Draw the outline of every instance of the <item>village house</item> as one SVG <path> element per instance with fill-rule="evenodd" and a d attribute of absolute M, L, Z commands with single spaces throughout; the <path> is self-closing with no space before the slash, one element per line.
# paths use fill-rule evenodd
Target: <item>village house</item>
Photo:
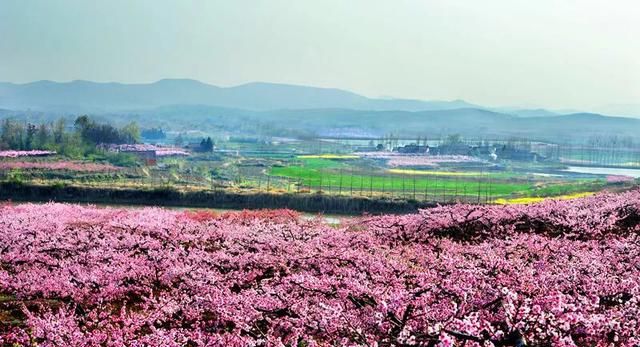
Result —
<path fill-rule="evenodd" d="M 157 155 L 155 150 L 140 150 L 138 151 L 124 151 L 127 153 L 134 155 L 144 162 L 144 164 L 149 166 L 153 166 L 157 164 Z"/>

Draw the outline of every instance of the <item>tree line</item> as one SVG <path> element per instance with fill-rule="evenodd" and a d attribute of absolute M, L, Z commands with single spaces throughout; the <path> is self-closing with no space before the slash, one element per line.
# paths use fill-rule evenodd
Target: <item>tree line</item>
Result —
<path fill-rule="evenodd" d="M 38 149 L 55 151 L 60 154 L 67 155 L 71 157 L 79 157 L 97 152 L 96 145 L 101 143 L 132 144 L 140 142 L 140 130 L 137 124 L 132 122 L 120 128 L 115 127 L 109 124 L 97 122 L 88 116 L 84 115 L 76 118 L 73 124 L 67 124 L 66 120 L 62 118 L 50 123 L 35 124 L 12 119 L 3 119 L 0 129 L 0 149 L 21 150 L 31 150 Z"/>

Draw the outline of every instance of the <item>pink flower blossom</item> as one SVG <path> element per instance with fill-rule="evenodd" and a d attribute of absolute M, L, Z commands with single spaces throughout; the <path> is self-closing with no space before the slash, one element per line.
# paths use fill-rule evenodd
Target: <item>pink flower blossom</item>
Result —
<path fill-rule="evenodd" d="M 634 180 L 634 178 L 629 176 L 617 175 L 608 175 L 606 178 L 606 182 L 609 183 L 622 183 L 633 182 Z"/>
<path fill-rule="evenodd" d="M 357 153 L 361 156 L 366 158 L 386 160 L 388 166 L 393 167 L 408 167 L 429 166 L 433 167 L 438 166 L 443 163 L 457 163 L 482 162 L 482 160 L 474 157 L 462 155 L 439 155 L 417 154 L 410 154 L 391 152 L 365 152 L 363 153 Z"/>
<path fill-rule="evenodd" d="M 152 208 L 126 210 L 61 204 L 0 205 L 0 343 L 7 344 L 50 346 L 364 346 L 514 346 L 518 344 L 558 346 L 637 346 L 640 329 L 640 190 L 619 194 L 603 194 L 571 201 L 552 201 L 523 206 L 490 206 L 456 205 L 439 207 L 404 216 L 370 216 L 354 219 L 338 227 L 326 225 L 321 219 L 307 220 L 290 211 L 262 211 L 229 213 L 183 212 Z M 6 324 L 7 318 L 18 323 Z"/>
<path fill-rule="evenodd" d="M 98 147 L 111 152 L 128 152 L 151 151 L 155 151 L 156 155 L 160 157 L 175 156 L 189 156 L 190 153 L 181 149 L 173 147 L 165 147 L 148 144 L 103 144 Z"/>
<path fill-rule="evenodd" d="M 115 171 L 120 170 L 120 168 L 109 164 L 89 163 L 64 161 L 48 162 L 30 162 L 9 161 L 5 162 L 0 162 L 0 170 L 24 169 L 25 170 L 37 169 L 48 170 L 62 170 L 84 172 L 96 172 Z"/>
<path fill-rule="evenodd" d="M 44 156 L 53 155 L 57 153 L 55 151 L 39 150 L 18 151 L 14 150 L 6 150 L 4 151 L 0 151 L 0 158 L 13 158 L 29 156 Z"/>

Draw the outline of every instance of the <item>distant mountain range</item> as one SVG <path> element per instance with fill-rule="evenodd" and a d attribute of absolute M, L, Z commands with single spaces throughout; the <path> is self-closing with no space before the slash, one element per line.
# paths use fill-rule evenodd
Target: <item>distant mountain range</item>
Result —
<path fill-rule="evenodd" d="M 219 87 L 187 79 L 166 79 L 154 83 L 144 84 L 101 83 L 82 81 L 62 83 L 43 81 L 24 84 L 0 83 L 0 117 L 21 117 L 32 120 L 50 120 L 60 115 L 72 116 L 85 113 L 120 123 L 135 120 L 144 127 L 155 126 L 179 130 L 221 130 L 239 133 L 270 133 L 276 135 L 339 135 L 358 133 L 379 136 L 390 133 L 410 135 L 445 135 L 455 133 L 474 137 L 513 136 L 544 139 L 582 138 L 597 135 L 637 136 L 640 132 L 640 119 L 613 117 L 589 113 L 575 113 L 567 114 L 542 109 L 488 108 L 461 101 L 428 101 L 404 99 L 381 99 L 369 98 L 345 90 L 267 83 L 253 83 L 232 87 Z"/>
<path fill-rule="evenodd" d="M 75 81 L 62 83 L 47 81 L 41 81 L 24 84 L 0 83 L 0 108 L 68 111 L 81 112 L 111 112 L 144 109 L 173 105 L 202 105 L 253 110 L 339 108 L 361 110 L 391 110 L 414 111 L 437 110 L 479 107 L 460 100 L 450 101 L 427 101 L 403 99 L 378 99 L 368 98 L 345 90 L 269 83 L 252 83 L 223 88 L 188 79 L 165 79 L 154 83 L 141 84 L 101 83 L 85 81 Z"/>
<path fill-rule="evenodd" d="M 599 107 L 594 111 L 606 114 L 611 114 L 623 116 L 636 117 L 640 116 L 640 103 L 636 104 L 612 104 Z"/>
<path fill-rule="evenodd" d="M 588 113 L 578 113 L 544 118 L 534 117 L 523 117 L 475 108 L 422 111 L 380 111 L 341 109 L 315 109 L 256 111 L 205 106 L 174 105 L 125 114 L 102 115 L 103 118 L 123 122 L 134 121 L 144 126 L 158 126 L 179 131 L 215 129 L 247 134 L 258 133 L 282 136 L 297 136 L 301 135 L 331 137 L 381 137 L 391 133 L 406 137 L 423 136 L 435 137 L 457 134 L 470 138 L 499 138 L 512 137 L 556 141 L 578 140 L 596 136 L 636 137 L 640 132 L 640 119 L 606 116 Z"/>

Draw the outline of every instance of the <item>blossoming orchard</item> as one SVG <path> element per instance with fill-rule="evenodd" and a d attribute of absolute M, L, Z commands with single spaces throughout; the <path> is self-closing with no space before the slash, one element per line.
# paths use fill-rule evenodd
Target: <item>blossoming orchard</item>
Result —
<path fill-rule="evenodd" d="M 28 157 L 32 157 L 47 156 L 56 154 L 56 151 L 38 150 L 0 150 L 0 158 L 7 158 Z"/>
<path fill-rule="evenodd" d="M 425 210 L 413 215 L 360 217 L 332 227 L 319 218 L 308 220 L 288 210 L 226 213 L 171 211 L 157 208 L 129 209 L 100 208 L 61 204 L 4 205 L 0 209 L 0 345 L 13 346 L 636 346 L 640 344 L 640 190 L 617 195 L 605 194 L 569 201 L 549 201 L 527 206 L 488 206 L 454 205 Z"/>
<path fill-rule="evenodd" d="M 85 172 L 107 172 L 120 170 L 120 168 L 109 164 L 89 163 L 67 161 L 45 162 L 31 162 L 10 161 L 6 162 L 0 162 L 0 170 L 13 170 L 17 169 L 32 170 L 59 170 Z"/>

